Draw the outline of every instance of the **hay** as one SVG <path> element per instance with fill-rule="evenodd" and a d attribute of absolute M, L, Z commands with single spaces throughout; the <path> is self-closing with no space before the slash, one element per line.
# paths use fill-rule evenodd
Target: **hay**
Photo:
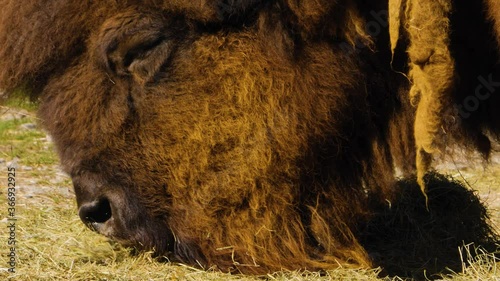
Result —
<path fill-rule="evenodd" d="M 364 235 L 362 242 L 373 259 L 376 265 L 382 266 L 386 274 L 412 277 L 417 278 L 429 277 L 447 270 L 459 271 L 467 260 L 474 263 L 475 257 L 474 251 L 463 252 L 470 257 L 461 256 L 460 247 L 472 244 L 483 249 L 490 254 L 498 250 L 499 237 L 492 228 L 488 212 L 474 191 L 469 190 L 460 183 L 444 176 L 434 173 L 429 173 L 424 178 L 429 199 L 428 210 L 415 178 L 402 180 L 398 184 L 399 193 L 394 201 L 388 206 L 379 208 L 378 212 L 363 231 Z M 479 249 L 475 254 L 480 254 Z"/>

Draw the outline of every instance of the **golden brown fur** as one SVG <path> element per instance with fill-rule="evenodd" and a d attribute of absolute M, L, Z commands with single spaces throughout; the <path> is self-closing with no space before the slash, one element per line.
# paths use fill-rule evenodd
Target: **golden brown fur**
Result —
<path fill-rule="evenodd" d="M 493 24 L 494 28 L 494 31 L 496 35 L 496 39 L 500 45 L 500 3 L 499 1 L 491 0 L 487 0 L 487 9 L 488 15 Z"/>
<path fill-rule="evenodd" d="M 0 0 L 0 87 L 8 92 L 20 87 L 29 88 L 40 101 L 39 116 L 54 139 L 64 168 L 72 177 L 82 219 L 97 231 L 130 245 L 151 249 L 186 263 L 246 273 L 263 273 L 283 269 L 327 269 L 342 266 L 370 266 L 373 262 L 359 240 L 359 231 L 371 218 L 374 206 L 394 199 L 395 185 L 394 168 L 399 166 L 406 175 L 413 173 L 415 152 L 413 124 L 415 116 L 407 98 L 408 85 L 405 76 L 391 69 L 390 63 L 405 65 L 404 50 L 399 59 L 391 56 L 388 30 L 383 28 L 379 34 L 368 34 L 365 25 L 374 19 L 370 11 L 388 9 L 385 1 L 236 1 L 228 8 L 229 1 L 105 1 L 79 2 L 27 0 L 21 1 Z M 99 221 L 87 214 L 97 205 L 108 205 L 113 217 Z M 13 41 L 14 34 L 19 34 L 21 40 Z"/>

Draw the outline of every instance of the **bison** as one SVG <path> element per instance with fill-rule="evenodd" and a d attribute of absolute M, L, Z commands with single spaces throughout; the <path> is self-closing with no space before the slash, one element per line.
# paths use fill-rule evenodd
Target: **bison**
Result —
<path fill-rule="evenodd" d="M 367 267 L 382 264 L 385 259 L 376 258 L 390 238 L 386 234 L 391 228 L 379 229 L 381 218 L 409 197 L 417 203 L 418 214 L 435 222 L 438 215 L 463 227 L 470 235 L 462 239 L 458 232 L 434 232 L 443 240 L 454 238 L 453 250 L 464 241 L 483 242 L 497 239 L 489 227 L 480 223 L 487 215 L 475 196 L 461 186 L 448 189 L 449 179 L 427 173 L 433 156 L 456 144 L 481 152 L 487 157 L 491 149 L 490 141 L 500 133 L 500 96 L 495 93 L 499 85 L 499 61 L 500 8 L 495 0 L 474 1 L 434 0 L 271 0 L 202 0 L 184 1 L 134 0 L 126 1 L 0 0 L 0 87 L 8 95 L 19 90 L 39 102 L 39 119 L 54 141 L 64 169 L 72 178 L 81 219 L 88 227 L 119 242 L 181 262 L 206 268 L 214 266 L 223 271 L 261 274 L 284 269 L 324 270 L 342 266 Z M 464 206 L 449 207 L 451 191 L 465 199 L 454 204 L 476 205 L 477 213 Z M 474 217 L 469 222 L 461 220 L 467 212 Z"/>

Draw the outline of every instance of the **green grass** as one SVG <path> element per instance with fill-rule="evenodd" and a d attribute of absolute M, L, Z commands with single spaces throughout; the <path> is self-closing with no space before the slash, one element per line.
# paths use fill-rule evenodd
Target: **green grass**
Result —
<path fill-rule="evenodd" d="M 9 98 L 2 103 L 2 105 L 8 108 L 16 109 L 18 110 L 20 109 L 25 110 L 31 112 L 35 112 L 37 108 L 37 102 L 32 101 L 27 95 L 28 90 L 24 89 L 22 87 L 9 94 Z"/>
<path fill-rule="evenodd" d="M 45 141 L 46 134 L 40 130 L 28 129 L 23 128 L 22 125 L 27 124 L 37 124 L 38 122 L 33 113 L 20 119 L 5 120 L 0 122 L 0 157 L 9 158 L 17 158 L 22 159 L 23 164 L 29 166 L 51 165 L 57 163 L 57 157 L 53 152 L 53 146 Z M 3 107 L 3 111 L 15 111 L 21 109 L 6 109 Z"/>
<path fill-rule="evenodd" d="M 311 272 L 284 272 L 262 277 L 231 275 L 210 271 L 204 271 L 183 265 L 157 262 L 147 253 L 131 255 L 130 250 L 122 247 L 102 236 L 88 230 L 78 219 L 76 204 L 69 177 L 58 176 L 57 158 L 53 151 L 53 147 L 43 140 L 45 134 L 39 130 L 27 130 L 20 128 L 24 123 L 36 123 L 35 115 L 31 113 L 26 117 L 19 120 L 0 121 L 0 158 L 10 161 L 17 156 L 19 168 L 15 179 L 19 187 L 16 195 L 17 221 L 16 238 L 18 242 L 16 250 L 18 261 L 15 274 L 7 272 L 8 234 L 5 227 L 7 222 L 3 221 L 0 233 L 0 280 L 185 280 L 240 280 L 244 281 L 269 280 L 295 280 L 299 281 L 322 280 L 404 280 L 397 277 L 383 279 L 378 277 L 379 269 L 368 270 L 336 269 L 323 274 Z M 460 272 L 443 275 L 443 280 L 457 281 L 468 280 L 499 280 L 500 272 L 500 264 L 492 255 L 484 253 L 470 266 L 465 268 Z M 7 218 L 7 195 L 2 188 L 0 199 L 0 219 Z M 7 172 L 5 163 L 0 165 L 0 186 L 7 186 Z M 33 170 L 23 170 L 27 166 L 35 167 Z M 499 179 L 487 179 L 498 184 Z M 463 251 L 474 251 L 473 247 Z M 11 110 L 23 110 L 18 107 Z"/>

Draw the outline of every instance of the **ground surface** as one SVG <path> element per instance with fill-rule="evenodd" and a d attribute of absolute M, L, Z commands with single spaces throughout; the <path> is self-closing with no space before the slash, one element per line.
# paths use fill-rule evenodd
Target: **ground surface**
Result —
<path fill-rule="evenodd" d="M 207 272 L 181 265 L 153 261 L 148 254 L 131 256 L 128 249 L 124 249 L 87 229 L 79 220 L 70 180 L 60 169 L 49 138 L 41 131 L 31 108 L 15 109 L 9 107 L 0 107 L 0 198 L 0 280 L 263 280 L 254 277 L 232 276 L 214 272 Z M 437 169 L 465 182 L 476 190 L 489 207 L 493 222 L 500 226 L 500 153 L 495 153 L 489 166 L 484 167 L 478 158 L 470 156 L 440 163 Z M 377 278 L 378 270 L 354 270 L 340 269 L 321 275 L 315 273 L 289 272 L 266 276 L 270 280 L 382 280 Z M 490 255 L 485 255 L 482 259 L 460 272 L 442 276 L 446 280 L 500 280 L 500 263 Z M 15 232 L 16 246 L 15 251 L 16 259 L 15 273 L 9 273 L 8 256 L 11 252 L 8 244 L 10 233 L 9 229 L 7 197 L 8 173 L 7 169 L 9 165 L 16 167 L 15 181 L 16 185 L 15 206 L 16 227 Z M 403 280 L 397 277 L 385 280 Z"/>

